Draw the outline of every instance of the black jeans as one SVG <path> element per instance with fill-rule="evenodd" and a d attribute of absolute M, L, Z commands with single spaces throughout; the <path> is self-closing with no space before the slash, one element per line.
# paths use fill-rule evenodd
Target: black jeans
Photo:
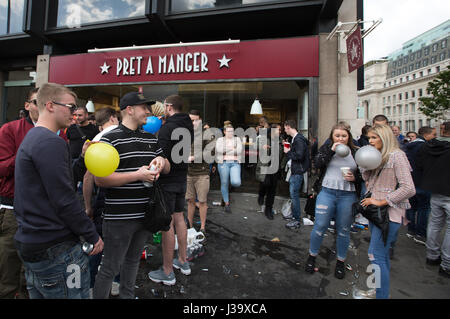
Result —
<path fill-rule="evenodd" d="M 259 198 L 265 199 L 265 205 L 266 209 L 271 208 L 269 209 L 273 208 L 276 192 L 278 181 L 278 174 L 274 174 L 272 175 L 268 175 L 267 174 L 265 183 L 260 183 L 259 190 Z"/>

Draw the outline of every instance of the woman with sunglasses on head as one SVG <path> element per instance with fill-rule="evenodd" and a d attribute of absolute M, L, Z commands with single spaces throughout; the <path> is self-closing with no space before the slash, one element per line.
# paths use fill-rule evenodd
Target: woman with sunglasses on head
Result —
<path fill-rule="evenodd" d="M 229 185 L 231 181 L 231 187 L 239 187 L 241 184 L 241 167 L 240 165 L 243 148 L 242 142 L 240 138 L 234 135 L 234 128 L 230 123 L 224 126 L 224 137 L 217 138 L 215 150 L 217 158 L 218 167 L 221 183 L 221 189 L 223 200 L 225 203 L 224 211 L 227 213 L 231 213 L 229 194 Z"/>
<path fill-rule="evenodd" d="M 389 250 L 392 242 L 396 241 L 399 229 L 402 223 L 406 225 L 408 223 L 405 217 L 406 209 L 411 208 L 408 199 L 415 194 L 415 189 L 411 174 L 411 166 L 404 152 L 399 148 L 399 144 L 390 127 L 386 125 L 376 125 L 368 130 L 369 143 L 381 153 L 382 159 L 381 163 L 376 169 L 364 171 L 362 175 L 366 183 L 367 189 L 371 191 L 372 196 L 361 201 L 362 206 L 374 205 L 377 206 L 383 206 L 388 205 L 389 224 L 389 229 L 386 242 L 384 242 L 381 229 L 370 222 L 369 226 L 371 233 L 371 239 L 368 253 L 370 262 L 378 266 L 374 269 L 381 272 L 376 277 L 381 279 L 381 283 L 374 283 L 381 288 L 373 289 L 361 293 L 362 297 L 369 298 L 385 299 L 389 298 L 390 280 L 390 263 Z"/>
<path fill-rule="evenodd" d="M 306 264 L 305 271 L 312 274 L 315 270 L 315 261 L 320 249 L 324 235 L 330 224 L 331 219 L 334 218 L 336 223 L 337 237 L 336 247 L 337 253 L 337 260 L 335 270 L 335 277 L 339 279 L 343 279 L 345 275 L 345 261 L 350 241 L 350 230 L 353 219 L 352 212 L 352 205 L 359 197 L 361 181 L 361 176 L 354 158 L 357 148 L 353 143 L 352 135 L 348 127 L 343 124 L 337 124 L 332 129 L 330 135 L 330 139 L 333 143 L 325 143 L 319 150 L 314 159 L 315 167 L 320 171 L 319 178 L 314 185 L 314 189 L 318 194 L 316 201 L 315 218 L 315 223 L 310 238 L 310 244 L 309 257 Z M 337 150 L 338 145 L 344 145 L 350 149 L 346 155 Z"/>

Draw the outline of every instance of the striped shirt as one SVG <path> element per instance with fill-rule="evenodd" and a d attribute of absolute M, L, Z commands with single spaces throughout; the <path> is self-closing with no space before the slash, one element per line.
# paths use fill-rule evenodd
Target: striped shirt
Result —
<path fill-rule="evenodd" d="M 121 124 L 117 128 L 109 132 L 102 137 L 101 141 L 109 144 L 115 147 L 119 154 L 120 158 L 120 162 L 118 167 L 115 172 L 122 173 L 137 171 L 141 167 L 145 165 L 149 165 L 154 158 L 158 156 L 165 157 L 156 137 L 152 134 L 140 129 L 133 131 Z M 126 220 L 144 218 L 146 205 L 149 200 L 149 189 L 143 185 L 143 181 L 135 181 L 135 182 L 116 187 L 106 188 L 105 197 L 105 205 L 104 220 Z"/>

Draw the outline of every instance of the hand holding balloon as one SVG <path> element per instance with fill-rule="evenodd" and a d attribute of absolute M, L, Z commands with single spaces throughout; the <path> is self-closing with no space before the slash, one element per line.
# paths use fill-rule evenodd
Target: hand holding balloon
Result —
<path fill-rule="evenodd" d="M 350 149 L 347 145 L 343 144 L 335 144 L 335 150 L 334 150 L 338 156 L 343 157 L 347 157 L 350 153 Z"/>

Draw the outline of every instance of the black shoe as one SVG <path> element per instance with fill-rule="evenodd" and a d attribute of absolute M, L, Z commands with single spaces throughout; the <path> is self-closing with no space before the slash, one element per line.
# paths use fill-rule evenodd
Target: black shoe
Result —
<path fill-rule="evenodd" d="M 441 257 L 436 258 L 438 259 L 432 259 L 426 258 L 426 264 L 436 266 L 436 265 L 440 265 L 441 261 Z"/>
<path fill-rule="evenodd" d="M 336 263 L 335 272 L 335 277 L 339 279 L 343 279 L 345 276 L 345 266 L 344 262 L 338 260 Z"/>
<path fill-rule="evenodd" d="M 272 208 L 268 208 L 266 207 L 264 212 L 266 217 L 270 220 L 273 220 L 274 218 L 274 217 L 273 213 Z"/>
<path fill-rule="evenodd" d="M 450 269 L 448 270 L 444 269 L 441 265 L 439 268 L 439 274 L 444 277 L 449 278 L 450 278 Z"/>
<path fill-rule="evenodd" d="M 315 261 L 316 257 L 309 255 L 308 259 L 305 266 L 305 271 L 308 273 L 313 274 L 315 271 Z"/>
<path fill-rule="evenodd" d="M 232 213 L 230 206 L 231 205 L 225 205 L 224 208 L 224 212 L 230 214 Z"/>

